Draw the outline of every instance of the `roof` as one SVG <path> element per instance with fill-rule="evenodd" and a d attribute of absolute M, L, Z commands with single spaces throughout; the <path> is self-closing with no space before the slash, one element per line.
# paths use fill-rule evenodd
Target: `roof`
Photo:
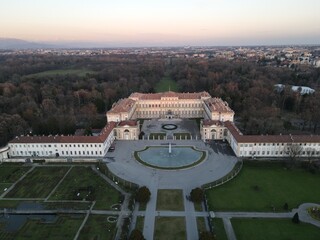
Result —
<path fill-rule="evenodd" d="M 211 97 L 210 94 L 204 91 L 203 92 L 191 93 L 181 93 L 170 91 L 166 91 L 168 92 L 154 93 L 140 93 L 136 92 L 131 94 L 129 97 L 130 98 L 136 100 L 136 99 L 141 100 L 161 100 L 162 98 L 173 97 L 171 98 L 186 99 L 200 99 L 204 97 L 205 98 L 209 98 Z"/>
<path fill-rule="evenodd" d="M 115 122 L 111 122 L 106 125 L 98 136 L 74 136 L 76 135 L 68 136 L 58 135 L 54 136 L 48 135 L 50 136 L 25 136 L 17 137 L 10 141 L 9 143 L 103 143 L 110 134 L 116 125 L 116 123 Z"/>
<path fill-rule="evenodd" d="M 116 103 L 113 106 L 108 112 L 109 113 L 116 113 L 127 112 L 131 110 L 135 103 L 135 101 L 129 98 L 124 98 L 126 99 L 121 99 Z"/>
<path fill-rule="evenodd" d="M 216 120 L 206 119 L 207 120 L 203 120 L 203 126 L 210 126 L 214 125 L 221 126 L 224 124 L 220 121 Z"/>
<path fill-rule="evenodd" d="M 209 109 L 213 112 L 213 111 L 224 112 L 228 112 L 233 113 L 233 109 L 232 111 L 230 107 L 229 107 L 227 102 L 224 101 L 220 98 L 208 98 L 210 99 L 206 99 L 204 102 Z"/>
<path fill-rule="evenodd" d="M 134 120 L 125 120 L 127 121 L 123 121 L 119 122 L 118 126 L 120 127 L 125 126 L 137 126 L 138 125 L 138 121 Z"/>
<path fill-rule="evenodd" d="M 286 135 L 243 135 L 239 129 L 235 126 L 233 122 L 228 121 L 224 123 L 226 128 L 227 128 L 239 144 L 240 143 L 319 143 L 320 141 L 320 135 L 290 135 L 292 134 Z"/>

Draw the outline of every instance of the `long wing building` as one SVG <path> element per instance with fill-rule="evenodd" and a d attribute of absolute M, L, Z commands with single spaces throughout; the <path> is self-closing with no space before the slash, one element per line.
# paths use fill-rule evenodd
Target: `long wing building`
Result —
<path fill-rule="evenodd" d="M 227 140 L 237 157 L 286 157 L 290 155 L 290 149 L 295 145 L 300 146 L 302 156 L 320 156 L 320 136 L 316 135 L 243 135 L 234 124 L 234 112 L 228 105 L 228 103 L 219 98 L 212 97 L 207 92 L 189 93 L 179 93 L 170 91 L 161 93 L 132 93 L 128 98 L 122 99 L 113 104 L 112 108 L 106 113 L 107 117 L 107 123 L 103 130 L 96 136 L 18 136 L 8 143 L 7 147 L 0 150 L 0 159 L 30 157 L 104 157 L 115 139 L 120 140 L 139 140 L 140 129 L 139 119 L 163 119 L 192 118 L 201 118 L 200 131 L 202 141 L 211 140 Z"/>

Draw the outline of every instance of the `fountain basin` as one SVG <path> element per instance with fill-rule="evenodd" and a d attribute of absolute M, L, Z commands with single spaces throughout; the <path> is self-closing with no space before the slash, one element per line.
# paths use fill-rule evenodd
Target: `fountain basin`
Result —
<path fill-rule="evenodd" d="M 173 146 L 169 145 L 169 149 L 167 146 L 148 146 L 144 149 L 139 151 L 135 151 L 134 155 L 137 161 L 147 166 L 155 168 L 172 170 L 177 169 L 181 169 L 193 166 L 198 164 L 203 161 L 206 157 L 206 151 L 199 150 L 192 146 Z"/>

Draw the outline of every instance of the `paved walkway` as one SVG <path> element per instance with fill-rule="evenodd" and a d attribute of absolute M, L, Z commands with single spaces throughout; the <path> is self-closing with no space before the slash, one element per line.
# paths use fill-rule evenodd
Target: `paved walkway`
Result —
<path fill-rule="evenodd" d="M 155 220 L 157 216 L 176 214 L 175 212 L 156 211 L 156 207 L 157 193 L 158 189 L 182 189 L 185 209 L 186 210 L 171 217 L 180 215 L 185 217 L 186 222 L 187 240 L 198 239 L 198 232 L 196 218 L 196 214 L 193 203 L 185 199 L 185 195 L 189 195 L 191 190 L 206 183 L 214 181 L 224 176 L 232 170 L 237 161 L 236 157 L 226 154 L 222 151 L 215 151 L 208 145 L 201 141 L 193 140 L 188 140 L 174 141 L 174 144 L 184 146 L 194 146 L 202 150 L 206 150 L 208 154 L 206 160 L 196 166 L 187 169 L 177 170 L 162 170 L 146 167 L 135 160 L 133 155 L 134 151 L 142 149 L 149 145 L 160 145 L 170 142 L 166 140 L 142 140 L 138 141 L 115 141 L 116 150 L 107 154 L 106 159 L 113 159 L 107 165 L 110 170 L 116 175 L 125 180 L 136 183 L 141 186 L 147 186 L 151 193 L 151 198 L 146 208 L 143 232 L 146 239 L 153 239 Z M 136 222 L 136 217 L 140 214 L 137 210 L 133 212 L 133 222 Z M 132 222 L 131 229 L 135 228 Z M 209 214 L 204 213 L 205 217 Z"/>

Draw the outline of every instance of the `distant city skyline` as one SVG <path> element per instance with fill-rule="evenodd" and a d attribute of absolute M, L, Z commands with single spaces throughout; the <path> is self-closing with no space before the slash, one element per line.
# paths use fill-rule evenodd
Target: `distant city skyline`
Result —
<path fill-rule="evenodd" d="M 0 0 L 1 5 L 0 12 L 0 38 L 16 38 L 30 41 L 62 44 L 93 44 L 103 46 L 117 47 L 136 46 L 176 46 L 191 45 L 195 46 L 258 45 L 311 44 L 320 44 L 320 0 L 271 0 L 262 2 L 251 0 L 170 0 L 153 1 L 147 0 L 127 0 L 111 1 L 95 0 L 91 1 L 83 0 L 30 0 L 26 1 L 18 0 L 12 0 L 8 1 Z"/>

